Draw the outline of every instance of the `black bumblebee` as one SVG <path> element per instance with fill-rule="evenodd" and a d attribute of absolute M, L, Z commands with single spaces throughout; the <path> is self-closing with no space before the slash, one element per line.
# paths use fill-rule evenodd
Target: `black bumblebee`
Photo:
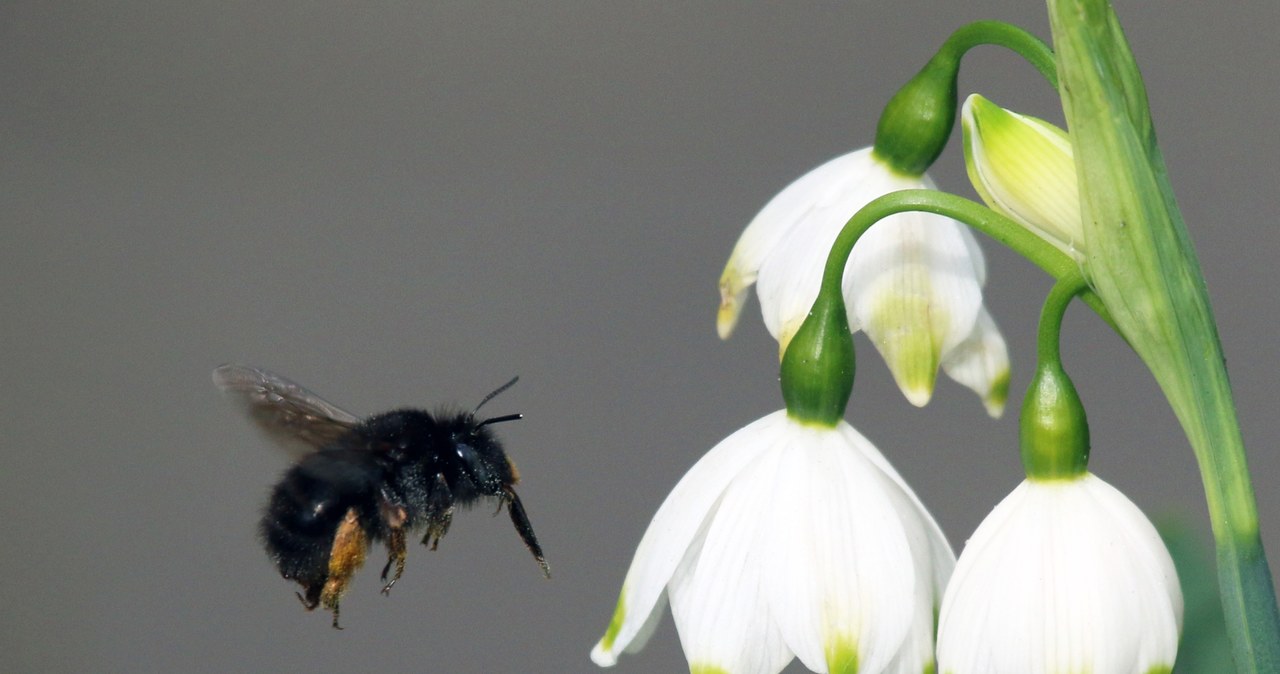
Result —
<path fill-rule="evenodd" d="M 337 407 L 290 380 L 259 368 L 228 364 L 213 370 L 214 383 L 243 403 L 252 419 L 280 444 L 303 447 L 308 452 L 276 483 L 258 529 L 267 552 L 284 578 L 298 582 L 303 590 L 297 595 L 308 611 L 320 605 L 333 613 L 333 627 L 338 628 L 339 602 L 354 573 L 362 566 L 372 541 L 384 542 L 390 555 L 381 575 L 385 595 L 403 574 L 406 552 L 406 532 L 426 528 L 422 543 L 434 549 L 448 531 L 456 505 L 468 506 L 485 497 L 496 498 L 498 510 L 506 505 L 514 526 L 548 578 L 550 570 L 515 489 L 519 475 L 489 427 L 493 424 L 520 419 L 519 413 L 477 420 L 476 413 L 485 403 L 515 383 L 516 378 L 486 396 L 473 411 L 431 413 L 413 409 L 396 410 L 362 419 Z"/>

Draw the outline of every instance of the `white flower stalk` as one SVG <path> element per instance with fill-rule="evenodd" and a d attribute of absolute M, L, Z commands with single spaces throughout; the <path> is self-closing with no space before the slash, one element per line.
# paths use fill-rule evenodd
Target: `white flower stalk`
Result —
<path fill-rule="evenodd" d="M 796 657 L 813 672 L 920 673 L 933 664 L 933 618 L 955 558 L 940 530 L 912 492 L 874 446 L 843 421 L 833 429 L 798 423 L 780 411 L 750 424 L 718 444 L 682 478 L 655 515 L 636 552 L 609 628 L 590 656 L 598 666 L 613 666 L 620 653 L 640 650 L 655 626 L 668 599 L 691 671 L 701 674 L 774 674 Z"/>
<path fill-rule="evenodd" d="M 1078 261 L 1084 260 L 1083 228 L 1072 145 L 1067 132 L 1043 120 L 1006 110 L 975 94 L 966 99 L 961 114 L 964 152 L 968 174 L 975 189 L 988 206 L 1014 220 Z"/>
<path fill-rule="evenodd" d="M 945 674 L 1145 674 L 1170 671 L 1174 662 L 1181 627 L 1182 595 L 1172 560 L 1151 523 L 1125 495 L 1090 473 L 1075 478 L 1052 480 L 1026 480 L 996 507 L 967 542 L 943 601 L 938 634 L 939 673 Z"/>
<path fill-rule="evenodd" d="M 1007 391 L 1008 358 L 1004 340 L 983 307 L 984 257 L 968 229 L 950 218 L 919 212 L 895 214 L 876 224 L 858 240 L 846 265 L 842 284 L 851 331 L 864 330 L 886 361 L 904 395 L 918 407 L 930 400 L 939 366 L 982 397 L 993 417 L 1002 412 Z M 746 228 L 735 247 L 720 280 L 721 302 L 717 322 L 721 338 L 727 338 L 735 327 L 751 285 L 756 283 L 765 325 L 784 351 L 816 299 L 826 258 L 840 230 L 860 208 L 879 196 L 899 190 L 933 188 L 927 177 L 913 177 L 896 172 L 867 148 L 834 159 L 801 177 L 773 198 Z"/>

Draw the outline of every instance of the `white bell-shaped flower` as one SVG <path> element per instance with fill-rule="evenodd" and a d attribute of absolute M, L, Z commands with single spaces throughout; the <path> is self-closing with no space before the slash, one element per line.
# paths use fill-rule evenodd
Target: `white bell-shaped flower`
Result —
<path fill-rule="evenodd" d="M 1094 674 L 1146 674 L 1171 671 L 1181 630 L 1182 596 L 1173 563 L 1156 530 L 1138 508 L 1120 492 L 1089 472 L 1071 478 L 1024 481 L 989 514 L 965 546 L 943 600 L 938 633 L 938 671 L 948 674 L 1059 674 L 1078 671 Z"/>
<path fill-rule="evenodd" d="M 811 671 L 918 674 L 933 664 L 933 618 L 955 558 L 943 535 L 914 494 L 873 445 L 843 421 L 832 429 L 796 422 L 780 411 L 750 424 L 722 441 L 689 470 L 658 510 L 639 545 L 625 580 L 612 622 L 590 656 L 600 666 L 614 665 L 620 653 L 639 650 L 658 622 L 667 598 L 692 672 L 723 674 L 775 674 L 797 656 Z"/>
<path fill-rule="evenodd" d="M 1001 414 L 1007 393 L 1009 362 L 1004 340 L 983 306 L 985 259 L 968 229 L 950 218 L 921 212 L 895 214 L 877 223 L 858 240 L 846 265 L 842 284 L 851 331 L 864 330 L 888 364 L 901 390 L 913 404 L 924 405 L 930 399 L 939 365 L 960 383 L 978 392 L 993 417 Z M 735 327 L 751 284 L 756 284 L 766 327 L 784 350 L 815 301 L 828 252 L 842 228 L 860 208 L 881 195 L 904 189 L 933 189 L 928 177 L 901 175 L 867 148 L 831 160 L 795 181 L 772 199 L 742 233 L 720 279 L 721 304 L 717 321 L 720 335 L 726 339 Z"/>

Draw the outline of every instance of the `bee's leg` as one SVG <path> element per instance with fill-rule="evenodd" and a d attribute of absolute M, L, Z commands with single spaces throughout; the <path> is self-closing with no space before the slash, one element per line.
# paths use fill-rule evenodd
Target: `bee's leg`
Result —
<path fill-rule="evenodd" d="M 443 475 L 437 474 L 434 487 L 429 498 L 427 510 L 427 531 L 422 541 L 422 545 L 429 545 L 433 551 L 437 549 L 439 541 L 447 532 L 450 526 L 454 510 L 453 496 Z"/>
<path fill-rule="evenodd" d="M 381 507 L 382 518 L 389 530 L 387 542 L 388 556 L 388 561 L 382 570 L 380 578 L 386 583 L 381 591 L 386 596 L 394 584 L 399 580 L 403 573 L 405 565 L 406 550 L 404 526 L 407 520 L 407 512 L 403 506 L 393 505 L 384 501 Z M 388 582 L 388 575 L 393 564 L 395 568 L 394 576 Z"/>
<path fill-rule="evenodd" d="M 510 486 L 504 488 L 504 497 L 508 504 L 509 513 L 516 530 L 538 563 L 546 577 L 550 579 L 550 570 L 521 502 L 518 496 Z"/>
<path fill-rule="evenodd" d="M 359 520 L 357 511 L 353 508 L 346 513 L 335 534 L 328 567 L 328 578 L 325 582 L 319 596 L 321 604 L 333 613 L 333 628 L 341 629 L 338 622 L 340 599 L 355 572 L 364 563 L 368 548 L 368 541 L 366 533 Z"/>
<path fill-rule="evenodd" d="M 303 605 L 307 611 L 313 610 L 320 604 L 320 595 L 323 583 L 303 583 L 303 587 L 305 591 L 305 595 L 301 592 L 295 592 L 295 595 Z"/>
<path fill-rule="evenodd" d="M 405 531 L 402 526 L 391 529 L 387 542 L 389 558 L 381 573 L 381 579 L 386 583 L 380 592 L 386 596 L 390 590 L 401 577 L 405 567 L 406 550 L 405 537 Z M 395 572 L 388 582 L 387 577 L 394 562 Z"/>

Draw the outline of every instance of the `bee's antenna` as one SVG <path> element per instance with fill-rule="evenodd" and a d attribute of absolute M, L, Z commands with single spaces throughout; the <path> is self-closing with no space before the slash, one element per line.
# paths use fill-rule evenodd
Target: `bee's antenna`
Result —
<path fill-rule="evenodd" d="M 476 428 L 482 427 L 486 425 L 522 419 L 524 415 L 517 413 L 516 414 L 512 414 L 486 419 L 477 423 Z"/>
<path fill-rule="evenodd" d="M 473 414 L 479 410 L 486 403 L 499 394 L 511 387 L 518 381 L 519 377 L 517 376 L 490 393 L 483 398 L 473 411 Z M 488 423 L 495 420 L 485 421 L 484 423 Z M 501 419 L 505 421 L 509 419 Z"/>

